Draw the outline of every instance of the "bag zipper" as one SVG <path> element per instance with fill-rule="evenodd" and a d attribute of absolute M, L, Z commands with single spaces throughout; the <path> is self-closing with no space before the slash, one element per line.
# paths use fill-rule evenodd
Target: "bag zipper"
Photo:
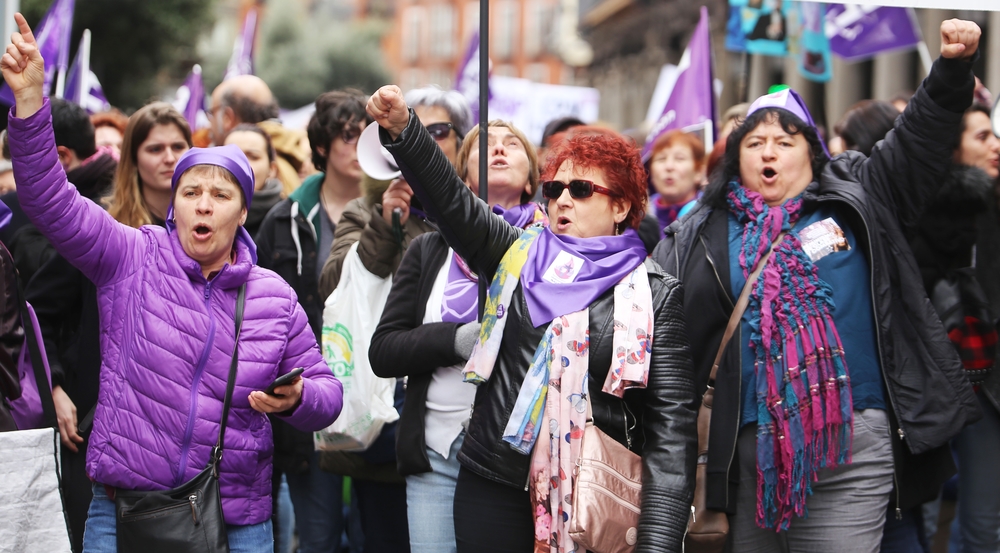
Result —
<path fill-rule="evenodd" d="M 197 494 L 191 494 L 188 498 L 190 504 L 192 515 L 193 522 L 197 526 L 199 523 L 197 515 L 196 506 Z"/>
<path fill-rule="evenodd" d="M 585 465 L 591 465 L 607 469 L 607 470 L 613 478 L 625 484 L 629 487 L 636 490 L 641 490 L 642 485 L 634 482 L 620 475 L 616 468 L 602 461 L 595 459 L 587 459 L 579 458 L 577 464 L 580 469 Z"/>
<path fill-rule="evenodd" d="M 621 498 L 611 490 L 595 482 L 582 482 L 578 484 L 581 486 L 590 486 L 601 492 L 623 507 L 639 515 L 640 510 L 630 503 Z"/>

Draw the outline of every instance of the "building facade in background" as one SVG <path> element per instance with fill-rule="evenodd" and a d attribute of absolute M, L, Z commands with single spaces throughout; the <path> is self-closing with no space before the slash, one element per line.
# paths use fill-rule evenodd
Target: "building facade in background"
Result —
<path fill-rule="evenodd" d="M 391 27 L 383 39 L 383 52 L 390 74 L 404 91 L 429 84 L 436 84 L 446 89 L 452 88 L 457 70 L 473 33 L 479 26 L 480 5 L 477 1 L 457 0 L 370 0 L 358 2 L 359 17 L 377 17 L 389 19 Z M 490 5 L 490 52 L 493 75 L 523 78 L 546 84 L 573 84 L 573 73 L 555 52 L 554 35 L 560 0 L 491 0 Z"/>

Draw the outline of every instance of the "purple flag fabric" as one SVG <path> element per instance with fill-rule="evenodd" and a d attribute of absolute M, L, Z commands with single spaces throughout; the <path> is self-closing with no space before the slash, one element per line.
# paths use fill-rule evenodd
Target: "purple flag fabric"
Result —
<path fill-rule="evenodd" d="M 182 86 L 178 88 L 173 106 L 183 114 L 192 130 L 204 127 L 206 125 L 199 125 L 199 120 L 203 120 L 207 125 L 207 115 L 205 115 L 205 94 L 200 65 L 195 64 Z"/>
<path fill-rule="evenodd" d="M 55 0 L 40 22 L 33 30 L 41 54 L 45 62 L 45 78 L 42 91 L 47 95 L 51 90 L 59 70 L 67 70 L 69 60 L 70 42 L 75 4 L 75 0 Z M 14 105 L 14 98 L 11 90 L 5 82 L 0 90 L 0 101 L 10 106 Z"/>
<path fill-rule="evenodd" d="M 643 160 L 648 161 L 653 144 L 659 136 L 671 129 L 686 129 L 706 124 L 710 125 L 715 136 L 715 99 L 713 89 L 713 68 L 708 13 L 707 8 L 702 6 L 700 20 L 678 65 L 678 76 L 662 113 L 647 137 L 642 153 Z"/>
<path fill-rule="evenodd" d="M 66 99 L 83 107 L 88 113 L 92 114 L 109 110 L 111 106 L 106 97 L 97 76 L 90 70 L 89 59 L 89 49 L 87 31 L 85 31 L 85 35 L 82 39 L 75 59 L 66 78 L 65 93 Z"/>
<path fill-rule="evenodd" d="M 468 101 L 473 117 L 473 122 L 479 123 L 479 90 L 480 68 L 479 60 L 480 52 L 480 38 L 478 28 L 472 35 L 464 56 L 458 67 L 458 72 L 456 76 L 454 89 L 462 94 Z M 488 85 L 489 99 L 492 99 L 492 93 Z"/>
<path fill-rule="evenodd" d="M 853 5 L 838 5 L 828 5 L 825 22 L 825 34 L 829 38 L 831 51 L 847 61 L 860 61 L 868 59 L 880 53 L 916 47 L 921 40 L 921 35 L 909 8 Z"/>
<path fill-rule="evenodd" d="M 578 311 L 586 307 L 606 291 L 611 289 L 646 259 L 645 246 L 634 229 L 629 228 L 620 236 L 604 236 L 584 239 L 554 234 L 549 228 L 545 228 L 529 247 L 527 263 L 523 267 L 520 279 L 533 326 L 538 327 L 551 321 L 557 317 Z"/>
<path fill-rule="evenodd" d="M 257 24 L 257 10 L 254 6 L 248 10 L 245 16 L 242 30 L 237 36 L 235 41 L 232 55 L 223 80 L 242 75 L 254 75 L 254 69 L 253 59 Z"/>

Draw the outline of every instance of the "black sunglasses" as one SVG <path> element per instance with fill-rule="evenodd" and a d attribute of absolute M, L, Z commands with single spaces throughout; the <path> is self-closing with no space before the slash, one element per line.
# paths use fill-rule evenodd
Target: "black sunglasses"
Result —
<path fill-rule="evenodd" d="M 597 185 L 588 180 L 577 179 L 573 180 L 568 183 L 554 180 L 546 181 L 542 182 L 542 193 L 543 197 L 553 200 L 558 199 L 561 195 L 564 189 L 568 188 L 571 197 L 575 199 L 583 199 L 591 197 L 594 193 L 598 193 L 610 196 L 614 195 L 610 189 Z"/>
<path fill-rule="evenodd" d="M 440 122 L 432 124 L 426 126 L 426 128 L 431 137 L 438 141 L 441 141 L 447 138 L 454 126 L 451 122 Z"/>

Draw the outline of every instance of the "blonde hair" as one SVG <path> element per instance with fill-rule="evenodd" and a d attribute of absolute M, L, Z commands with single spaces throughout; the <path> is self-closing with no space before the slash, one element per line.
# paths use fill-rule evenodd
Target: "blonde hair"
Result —
<path fill-rule="evenodd" d="M 121 158 L 116 171 L 112 195 L 108 202 L 108 212 L 120 223 L 136 228 L 153 223 L 153 217 L 142 194 L 142 183 L 138 173 L 137 156 L 140 147 L 155 126 L 172 124 L 180 130 L 190 148 L 192 144 L 192 133 L 186 120 L 171 104 L 164 102 L 153 102 L 140 109 L 129 118 L 123 137 Z"/>
<path fill-rule="evenodd" d="M 539 184 L 539 163 L 536 149 L 523 132 L 512 124 L 503 120 L 495 119 L 488 122 L 488 127 L 503 127 L 508 129 L 523 145 L 529 161 L 528 181 L 530 186 L 530 192 L 523 192 L 521 198 L 522 204 L 531 200 Z M 457 156 L 456 163 L 456 170 L 460 178 L 465 181 L 469 172 L 468 159 L 473 149 L 478 147 L 479 126 L 475 125 L 465 137 Z"/>

